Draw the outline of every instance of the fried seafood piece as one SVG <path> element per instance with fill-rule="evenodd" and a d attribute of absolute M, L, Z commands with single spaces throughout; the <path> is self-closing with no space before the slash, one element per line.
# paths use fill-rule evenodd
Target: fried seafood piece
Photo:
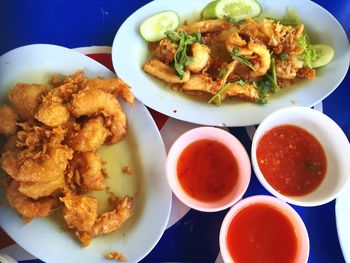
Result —
<path fill-rule="evenodd" d="M 79 186 L 80 190 L 84 192 L 101 190 L 105 188 L 104 177 L 102 170 L 102 162 L 99 154 L 95 152 L 80 152 L 74 154 L 73 158 L 70 164 L 73 172 L 73 176 L 75 184 Z"/>
<path fill-rule="evenodd" d="M 60 199 L 64 204 L 64 217 L 69 228 L 73 229 L 78 238 L 84 246 L 88 246 L 91 242 L 92 237 L 109 233 L 117 230 L 132 214 L 132 198 L 127 196 L 125 197 L 117 204 L 115 209 L 97 216 L 98 203 L 96 199 L 92 197 L 77 195 L 68 195 Z"/>
<path fill-rule="evenodd" d="M 249 18 L 245 20 L 245 26 L 239 32 L 258 42 L 262 42 L 273 50 L 275 54 L 285 53 L 290 54 L 300 54 L 303 52 L 303 48 L 299 45 L 297 40 L 302 34 L 304 30 L 304 25 L 300 24 L 295 27 L 283 25 L 270 19 L 264 19 L 259 22 L 257 22 Z"/>
<path fill-rule="evenodd" d="M 47 150 L 45 153 L 41 152 L 41 155 L 37 158 L 30 158 L 22 157 L 20 152 L 16 153 L 8 151 L 3 154 L 2 159 L 2 168 L 14 179 L 23 182 L 48 182 L 56 179 L 63 174 L 68 164 L 69 160 L 71 160 L 73 156 L 73 151 L 68 147 L 64 145 L 60 145 L 52 146 L 49 145 Z"/>
<path fill-rule="evenodd" d="M 299 60 L 297 56 L 293 55 L 294 56 L 288 56 L 288 58 L 283 60 L 279 59 L 276 59 L 275 62 L 276 74 L 278 78 L 287 79 L 292 79 L 296 78 L 297 74 L 297 73 L 303 66 L 303 61 Z"/>
<path fill-rule="evenodd" d="M 210 51 L 209 47 L 203 44 L 197 42 L 191 45 L 191 47 L 193 61 L 186 66 L 186 68 L 192 72 L 197 73 L 198 73 L 206 69 L 210 61 Z"/>
<path fill-rule="evenodd" d="M 13 180 L 6 189 L 5 192 L 7 198 L 9 202 L 18 212 L 22 216 L 29 219 L 36 217 L 44 217 L 50 215 L 58 205 L 57 199 L 53 198 L 43 198 L 38 200 L 34 200 L 30 198 L 19 192 L 18 187 L 19 189 L 19 182 Z"/>
<path fill-rule="evenodd" d="M 12 102 L 15 110 L 21 118 L 25 120 L 33 118 L 42 99 L 42 96 L 46 94 L 50 90 L 47 86 L 39 84 L 35 84 L 17 83 L 14 88 L 10 91 L 8 96 L 10 101 Z"/>
<path fill-rule="evenodd" d="M 75 230 L 79 232 L 88 232 L 93 226 L 97 218 L 98 202 L 97 198 L 86 196 L 76 195 L 68 195 L 60 198 L 64 205 L 63 214 L 64 212 L 64 218 L 69 228 Z"/>
<path fill-rule="evenodd" d="M 134 105 L 134 96 L 133 94 L 130 90 L 130 88 L 122 79 L 118 78 L 110 78 L 106 79 L 100 78 L 87 78 L 85 82 L 85 88 L 90 88 L 99 89 L 112 94 L 116 96 L 120 96 L 121 97 L 132 106 Z"/>
<path fill-rule="evenodd" d="M 109 130 L 105 127 L 102 119 L 98 117 L 90 119 L 80 125 L 77 124 L 76 127 L 67 134 L 67 145 L 75 151 L 82 152 L 94 151 L 98 149 L 104 143 L 106 139 L 110 134 Z"/>
<path fill-rule="evenodd" d="M 122 139 L 125 134 L 126 134 L 127 128 L 126 116 L 118 100 L 115 96 L 100 89 L 86 88 L 73 95 L 73 98 L 70 105 L 71 112 L 77 117 L 86 116 L 92 117 L 97 116 L 103 116 L 105 121 L 104 123 L 110 133 L 106 140 L 106 143 L 112 144 Z"/>
<path fill-rule="evenodd" d="M 17 130 L 17 122 L 19 119 L 18 115 L 17 114 L 12 108 L 5 104 L 0 106 L 0 134 L 5 134 L 3 135 L 9 136 L 15 134 Z"/>
<path fill-rule="evenodd" d="M 178 47 L 178 45 L 170 40 L 169 38 L 165 38 L 155 44 L 152 41 L 149 45 L 149 49 L 153 52 L 155 58 L 159 60 L 168 65 L 170 65 L 173 61 L 174 60 L 174 56 Z"/>
<path fill-rule="evenodd" d="M 35 114 L 35 118 L 42 123 L 50 127 L 54 127 L 62 125 L 66 123 L 70 118 L 70 113 L 68 109 L 64 104 L 62 98 L 53 94 L 55 93 L 51 91 L 49 94 L 44 97 L 40 105 L 39 105 L 37 113 Z"/>
<path fill-rule="evenodd" d="M 155 77 L 168 83 L 183 83 L 188 81 L 190 77 L 190 71 L 185 69 L 185 73 L 183 77 L 181 78 L 175 74 L 171 66 L 168 65 L 156 59 L 152 59 L 150 60 L 144 64 L 143 69 L 145 72 Z"/>
<path fill-rule="evenodd" d="M 190 34 L 198 32 L 201 33 L 205 33 L 221 31 L 230 28 L 230 22 L 225 18 L 221 18 L 219 19 L 215 19 L 203 20 L 189 24 L 186 25 L 186 24 L 179 28 L 179 30 L 185 31 L 186 33 Z"/>
<path fill-rule="evenodd" d="M 261 98 L 260 97 L 258 90 L 251 84 L 247 84 L 243 86 L 240 85 L 236 83 L 232 83 L 221 95 L 221 100 L 225 99 L 225 97 L 232 97 L 232 96 L 253 101 L 257 101 Z"/>
<path fill-rule="evenodd" d="M 57 177 L 47 182 L 40 181 L 38 182 L 20 181 L 20 185 L 18 189 L 19 191 L 20 192 L 26 196 L 36 200 L 43 197 L 56 196 L 62 193 L 65 187 L 65 181 L 64 172 Z"/>
<path fill-rule="evenodd" d="M 270 67 L 271 61 L 271 56 L 269 51 L 264 44 L 258 43 L 252 40 L 246 41 L 236 32 L 228 36 L 226 40 L 226 47 L 229 52 L 237 52 L 251 61 L 253 66 L 254 70 L 251 70 L 250 75 L 252 77 L 257 77 L 262 76 L 266 74 Z"/>

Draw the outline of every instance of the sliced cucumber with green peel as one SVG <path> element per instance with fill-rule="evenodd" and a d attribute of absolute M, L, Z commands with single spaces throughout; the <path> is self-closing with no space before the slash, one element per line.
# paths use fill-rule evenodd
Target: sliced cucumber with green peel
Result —
<path fill-rule="evenodd" d="M 255 0 L 217 0 L 209 3 L 203 10 L 202 15 L 204 19 L 220 18 L 227 16 L 231 17 L 238 21 L 251 17 L 255 17 L 261 14 L 262 10 L 260 3 Z"/>
<path fill-rule="evenodd" d="M 331 46 L 324 44 L 314 44 L 316 45 L 312 45 L 312 47 L 315 51 L 317 56 L 315 60 L 311 62 L 312 69 L 313 68 L 317 68 L 323 66 L 327 64 L 333 59 L 334 55 L 334 50 Z"/>
<path fill-rule="evenodd" d="M 140 31 L 141 35 L 146 41 L 153 42 L 158 41 L 166 37 L 165 32 L 169 31 L 170 30 L 175 30 L 179 25 L 180 21 L 179 17 L 177 13 L 173 11 L 162 11 L 144 20 L 140 26 Z"/>

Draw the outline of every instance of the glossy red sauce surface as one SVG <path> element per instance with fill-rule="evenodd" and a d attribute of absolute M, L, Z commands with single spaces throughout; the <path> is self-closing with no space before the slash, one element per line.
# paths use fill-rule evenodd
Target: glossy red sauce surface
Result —
<path fill-rule="evenodd" d="M 212 140 L 203 139 L 194 142 L 187 146 L 181 154 L 178 160 L 177 167 L 177 173 L 178 179 L 182 187 L 189 195 L 198 200 L 203 201 L 215 201 L 222 198 L 231 192 L 237 180 L 238 172 L 238 166 L 237 161 L 229 149 L 222 143 Z"/>
<path fill-rule="evenodd" d="M 228 229 L 227 238 L 227 243 L 230 255 L 236 263 L 289 263 L 295 260 L 297 249 L 297 238 L 292 224 L 286 216 L 274 208 L 264 204 L 253 204 L 242 209 L 233 219 Z"/>
<path fill-rule="evenodd" d="M 313 135 L 304 129 L 293 125 L 282 125 L 273 128 L 264 134 L 258 143 L 256 154 L 259 167 L 263 175 L 272 187 L 282 194 L 293 196 L 300 196 L 311 192 L 317 188 L 325 177 L 327 164 L 325 152 L 321 144 Z"/>

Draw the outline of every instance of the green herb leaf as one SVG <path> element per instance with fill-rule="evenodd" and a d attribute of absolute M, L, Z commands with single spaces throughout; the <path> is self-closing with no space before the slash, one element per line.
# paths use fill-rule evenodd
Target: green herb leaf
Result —
<path fill-rule="evenodd" d="M 218 74 L 219 77 L 221 78 L 225 76 L 228 71 L 228 69 L 226 68 L 224 68 L 220 70 Z"/>
<path fill-rule="evenodd" d="M 317 53 L 310 43 L 310 41 L 308 35 L 304 32 L 298 39 L 297 41 L 300 46 L 304 49 L 304 51 L 300 56 L 300 57 L 308 68 L 312 68 L 312 61 L 316 60 L 317 56 Z"/>
<path fill-rule="evenodd" d="M 247 66 L 254 71 L 256 71 L 256 70 L 251 63 L 248 58 L 247 58 L 240 54 L 238 49 L 235 47 L 233 47 L 232 50 L 232 58 L 239 61 Z"/>
<path fill-rule="evenodd" d="M 240 79 L 240 80 L 236 82 L 239 86 L 244 87 L 248 84 L 247 83 L 245 80 Z"/>
<path fill-rule="evenodd" d="M 285 53 L 281 53 L 280 55 L 279 53 L 279 57 L 281 60 L 285 60 L 289 58 L 289 55 Z"/>
<path fill-rule="evenodd" d="M 192 62 L 193 58 L 192 57 L 187 55 L 187 47 L 197 42 L 203 44 L 203 42 L 201 38 L 201 34 L 197 32 L 190 35 L 183 31 L 176 32 L 174 31 L 168 31 L 164 34 L 172 41 L 178 44 L 178 47 L 175 53 L 174 58 L 174 62 L 173 66 L 175 74 L 180 77 L 181 80 L 184 77 L 185 73 L 185 66 Z"/>
<path fill-rule="evenodd" d="M 211 98 L 208 102 L 208 103 L 212 103 L 214 100 L 216 104 L 218 107 L 221 103 L 221 97 L 222 93 L 226 91 L 231 85 L 231 83 L 227 82 L 229 83 L 227 83 L 222 87 L 220 89 L 215 95 L 211 97 Z"/>

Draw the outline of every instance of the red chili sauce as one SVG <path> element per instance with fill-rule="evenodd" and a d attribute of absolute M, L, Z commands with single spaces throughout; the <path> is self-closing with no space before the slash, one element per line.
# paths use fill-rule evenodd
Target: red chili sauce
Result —
<path fill-rule="evenodd" d="M 297 238 L 292 224 L 286 216 L 274 208 L 264 204 L 253 204 L 242 209 L 234 218 L 229 226 L 227 236 L 227 245 L 231 256 L 235 262 L 240 263 L 262 262 L 265 263 L 285 263 L 294 262 L 297 250 Z"/>
<path fill-rule="evenodd" d="M 228 194 L 233 188 L 236 182 L 238 173 L 238 164 L 232 152 L 223 144 L 217 141 L 205 139 L 194 142 L 187 146 L 181 154 L 178 160 L 177 167 L 177 175 L 181 186 L 189 195 L 198 200 L 203 201 L 215 201 L 219 200 Z"/>
<path fill-rule="evenodd" d="M 294 125 L 281 125 L 271 129 L 264 134 L 258 143 L 256 154 L 259 167 L 264 177 L 273 188 L 282 194 L 293 196 L 301 196 L 309 193 L 316 189 L 321 183 L 325 176 L 327 164 L 325 152 L 319 141 L 310 133 L 304 129 Z"/>

